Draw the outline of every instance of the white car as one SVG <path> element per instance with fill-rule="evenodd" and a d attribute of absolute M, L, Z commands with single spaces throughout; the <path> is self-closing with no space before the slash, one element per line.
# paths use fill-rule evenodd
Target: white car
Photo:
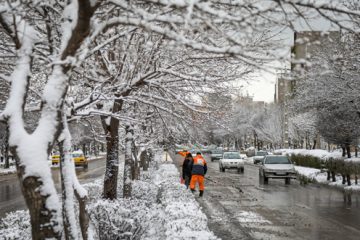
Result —
<path fill-rule="evenodd" d="M 223 151 L 219 149 L 215 149 L 217 150 L 212 150 L 210 154 L 211 161 L 218 160 L 220 160 L 223 156 Z"/>
<path fill-rule="evenodd" d="M 257 151 L 254 157 L 253 158 L 253 163 L 256 164 L 260 163 L 264 160 L 265 156 L 269 155 L 268 152 L 264 151 Z"/>
<path fill-rule="evenodd" d="M 244 161 L 243 157 L 240 156 L 239 152 L 224 152 L 223 155 L 222 159 L 219 160 L 219 168 L 221 172 L 225 172 L 225 169 L 229 169 L 236 168 L 239 173 L 243 173 L 244 171 Z"/>
<path fill-rule="evenodd" d="M 259 169 L 259 177 L 260 183 L 262 183 L 267 184 L 269 178 L 280 179 L 285 179 L 285 184 L 290 184 L 291 179 L 296 179 L 296 172 L 294 166 L 287 156 L 275 155 L 267 155 L 264 159 Z"/>

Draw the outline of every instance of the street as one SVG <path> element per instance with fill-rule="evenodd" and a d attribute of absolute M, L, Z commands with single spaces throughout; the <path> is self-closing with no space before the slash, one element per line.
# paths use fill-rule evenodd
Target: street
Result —
<path fill-rule="evenodd" d="M 360 197 L 354 194 L 352 206 L 344 204 L 342 191 L 312 184 L 304 186 L 293 180 L 290 185 L 285 185 L 284 180 L 278 180 L 270 179 L 268 185 L 259 185 L 258 167 L 251 164 L 246 164 L 244 174 L 238 174 L 236 170 L 227 170 L 223 173 L 219 171 L 218 161 L 211 162 L 209 158 L 205 155 L 208 166 L 208 172 L 206 176 L 204 198 L 196 197 L 209 219 L 209 228 L 219 237 L 225 240 L 232 239 L 352 239 L 359 239 L 360 233 Z M 182 156 L 176 155 L 174 161 L 181 172 Z"/>
<path fill-rule="evenodd" d="M 0 176 L 0 218 L 4 217 L 8 212 L 19 210 L 26 209 L 26 205 L 23 197 L 21 191 L 18 180 L 16 174 L 9 174 L 11 175 Z M 90 159 L 88 169 L 84 169 L 81 167 L 76 167 L 76 173 L 79 179 L 80 183 L 86 183 L 91 181 L 104 175 L 105 164 L 104 157 L 99 159 L 91 160 Z M 54 167 L 56 168 L 52 168 L 52 172 L 53 178 L 55 182 L 57 190 L 59 191 L 61 187 L 60 184 L 60 176 L 59 167 Z"/>

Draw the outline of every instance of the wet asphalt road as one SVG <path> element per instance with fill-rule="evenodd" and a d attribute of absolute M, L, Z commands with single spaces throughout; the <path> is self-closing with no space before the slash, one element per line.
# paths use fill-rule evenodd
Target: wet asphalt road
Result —
<path fill-rule="evenodd" d="M 234 170 L 228 170 L 224 173 L 219 172 L 218 161 L 212 162 L 206 157 L 209 169 L 205 182 L 205 192 L 203 198 L 197 198 L 209 220 L 209 228 L 219 237 L 225 240 L 232 239 L 269 239 L 273 240 L 288 239 L 327 239 L 336 240 L 340 239 L 353 240 L 360 240 L 360 196 L 353 196 L 351 207 L 344 202 L 342 193 L 338 190 L 313 184 L 304 186 L 293 180 L 290 185 L 285 185 L 284 180 L 278 180 L 270 179 L 268 185 L 259 185 L 258 167 L 251 164 L 246 164 L 244 174 L 239 174 Z M 179 154 L 174 159 L 177 166 L 181 165 L 183 158 Z"/>
<path fill-rule="evenodd" d="M 7 213 L 12 211 L 26 209 L 26 205 L 23 197 L 21 191 L 19 183 L 16 174 L 9 174 L 11 175 L 0 176 L 0 218 L 4 217 Z M 88 169 L 84 169 L 81 167 L 76 167 L 76 173 L 81 183 L 86 183 L 91 181 L 104 175 L 105 169 L 105 158 L 98 159 L 89 161 Z M 60 191 L 60 175 L 59 168 L 52 168 L 53 178 L 55 182 L 57 190 Z"/>

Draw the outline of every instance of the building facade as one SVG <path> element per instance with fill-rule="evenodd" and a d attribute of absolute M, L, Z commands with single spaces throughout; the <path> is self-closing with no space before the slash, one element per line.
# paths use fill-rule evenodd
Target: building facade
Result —
<path fill-rule="evenodd" d="M 289 116 L 290 118 L 289 102 L 296 90 L 296 86 L 299 81 L 306 78 L 306 73 L 311 71 L 311 62 L 315 55 L 326 50 L 326 46 L 330 46 L 340 40 L 341 34 L 337 31 L 325 32 L 313 31 L 294 32 L 294 43 L 291 50 L 292 55 L 291 58 L 291 67 L 290 71 L 281 72 L 278 75 L 275 88 L 274 102 L 280 106 L 281 106 L 283 117 L 283 138 L 284 148 L 292 147 L 293 142 L 289 135 Z M 313 142 L 316 148 L 320 148 L 324 145 L 321 141 L 320 135 L 316 133 L 316 137 Z M 306 142 L 301 140 L 300 142 Z"/>

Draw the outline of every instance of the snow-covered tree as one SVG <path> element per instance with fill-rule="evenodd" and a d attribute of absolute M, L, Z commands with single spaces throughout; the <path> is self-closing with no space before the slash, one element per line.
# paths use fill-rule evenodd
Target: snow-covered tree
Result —
<path fill-rule="evenodd" d="M 166 113 L 189 123 L 184 109 L 202 113 L 195 96 L 202 96 L 207 89 L 217 87 L 222 80 L 227 81 L 243 72 L 237 65 L 264 68 L 266 62 L 283 58 L 278 53 L 279 44 L 272 44 L 273 34 L 270 30 L 275 24 L 280 28 L 288 26 L 298 17 L 305 18 L 302 10 L 316 11 L 332 20 L 335 12 L 352 17 L 360 15 L 332 1 L 320 5 L 312 2 L 282 0 L 278 1 L 229 1 L 225 0 L 203 1 L 142 0 L 132 1 L 119 0 L 99 1 L 93 0 L 49 1 L 2 1 L 0 2 L 1 52 L 6 61 L 1 61 L 1 80 L 8 80 L 11 85 L 5 108 L 0 112 L 0 119 L 8 124 L 10 149 L 15 158 L 21 188 L 30 212 L 33 239 L 55 238 L 78 239 L 79 233 L 76 222 L 74 197 L 78 197 L 80 205 L 80 222 L 83 238 L 87 240 L 87 224 L 84 203 L 86 199 L 86 193 L 77 181 L 70 155 L 71 137 L 68 125 L 68 118 L 85 108 L 83 115 L 97 114 L 103 116 L 108 152 L 108 165 L 105 181 L 117 173 L 120 120 L 125 120 L 123 125 L 128 130 L 126 136 L 128 140 L 133 138 L 131 130 L 138 120 L 133 113 L 135 104 L 141 104 L 162 113 Z M 62 178 L 62 205 L 57 194 L 47 161 L 54 142 L 59 140 L 62 152 L 61 168 Z M 40 113 L 33 130 L 27 129 L 24 122 L 25 109 L 31 103 L 38 107 Z M 109 194 L 110 198 L 116 197 L 114 190 L 114 177 L 104 189 L 104 195 Z M 82 99 L 66 98 L 71 89 L 84 93 Z M 343 21 L 334 20 L 335 24 L 344 28 Z M 98 104 L 98 108 L 92 108 L 92 104 Z M 126 167 L 126 176 L 130 170 Z"/>
<path fill-rule="evenodd" d="M 273 105 L 268 105 L 265 110 L 258 113 L 252 120 L 252 126 L 257 135 L 258 139 L 259 140 L 270 145 L 271 148 L 275 148 L 280 146 L 282 142 L 283 138 L 282 127 L 282 123 L 283 119 L 282 118 L 283 114 L 279 106 Z"/>
<path fill-rule="evenodd" d="M 64 202 L 62 212 L 60 203 L 47 161 L 52 146 L 61 133 L 65 130 L 63 114 L 64 100 L 69 84 L 69 72 L 72 67 L 74 57 L 84 40 L 89 35 L 91 18 L 97 7 L 96 2 L 84 1 L 72 1 L 67 4 L 54 4 L 52 7 L 42 2 L 23 2 L 15 3 L 3 1 L 1 7 L 0 23 L 2 32 L 7 34 L 12 40 L 13 51 L 15 54 L 12 72 L 9 77 L 11 84 L 10 94 L 5 107 L 1 114 L 1 119 L 6 121 L 9 127 L 9 141 L 10 149 L 15 158 L 20 185 L 31 216 L 32 234 L 33 239 L 55 238 L 60 239 L 63 233 L 63 227 L 65 227 L 66 236 L 73 239 L 78 237 L 73 201 L 72 197 L 75 191 L 80 198 L 84 198 L 86 194 L 77 181 L 73 164 L 70 160 L 64 167 L 63 177 L 67 179 L 63 195 L 67 196 Z M 26 104 L 29 96 L 29 89 L 34 81 L 38 81 L 42 77 L 46 77 L 46 83 L 41 95 L 41 113 L 35 129 L 31 133 L 26 130 L 23 118 Z M 49 70 L 41 68 L 42 64 L 49 64 Z M 61 28 L 57 21 L 61 16 L 62 20 Z M 56 39 L 56 34 L 60 35 L 61 39 Z M 65 153 L 68 160 L 70 153 Z M 86 239 L 86 229 L 83 235 Z M 64 216 L 64 224 L 62 220 Z"/>
<path fill-rule="evenodd" d="M 347 149 L 347 153 L 349 158 L 351 157 L 350 152 L 350 145 L 356 143 L 360 135 L 360 119 L 358 115 L 354 113 L 349 105 L 339 106 L 334 108 L 328 109 L 323 110 L 318 112 L 317 123 L 317 128 L 320 134 L 330 143 L 340 145 Z"/>
<path fill-rule="evenodd" d="M 318 131 L 317 130 L 316 126 L 317 116 L 315 110 L 311 111 L 297 113 L 292 116 L 288 119 L 289 129 L 289 136 L 292 140 L 294 147 L 300 148 L 304 148 L 309 149 L 312 145 L 312 149 L 314 147 L 313 142 L 316 137 Z"/>

